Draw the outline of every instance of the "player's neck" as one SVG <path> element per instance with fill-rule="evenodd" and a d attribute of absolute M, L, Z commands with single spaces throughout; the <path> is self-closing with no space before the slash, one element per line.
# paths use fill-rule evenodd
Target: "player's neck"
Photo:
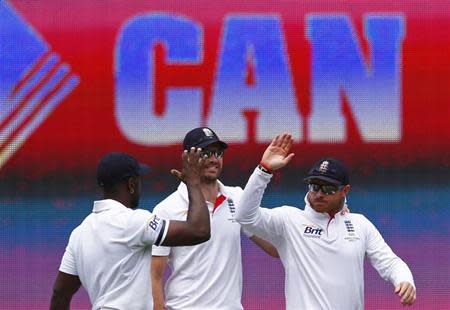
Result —
<path fill-rule="evenodd" d="M 201 185 L 201 189 L 204 196 L 207 202 L 208 201 L 214 203 L 216 199 L 219 192 L 219 185 L 217 181 L 213 182 L 207 182 L 209 183 L 202 182 Z"/>

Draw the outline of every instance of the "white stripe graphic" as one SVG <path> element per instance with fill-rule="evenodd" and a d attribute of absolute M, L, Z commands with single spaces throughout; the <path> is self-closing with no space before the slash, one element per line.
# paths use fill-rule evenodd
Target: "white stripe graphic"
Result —
<path fill-rule="evenodd" d="M 0 169 L 10 158 L 24 143 L 28 138 L 56 107 L 79 83 L 79 77 L 72 75 L 65 84 L 52 95 L 42 108 L 37 112 L 24 128 L 21 129 L 14 138 L 0 153 Z"/>
<path fill-rule="evenodd" d="M 26 104 L 15 116 L 8 124 L 4 129 L 0 131 L 0 149 L 7 140 L 14 132 L 19 127 L 23 124 L 26 119 L 48 94 L 55 89 L 58 84 L 64 77 L 69 71 L 69 67 L 67 65 L 63 65 L 57 69 L 57 71 L 50 78 L 48 82 L 39 89 L 35 93 Z"/>

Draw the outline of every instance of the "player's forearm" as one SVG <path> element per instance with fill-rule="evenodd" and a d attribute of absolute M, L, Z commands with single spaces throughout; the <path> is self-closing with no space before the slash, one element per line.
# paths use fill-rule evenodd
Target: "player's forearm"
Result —
<path fill-rule="evenodd" d="M 200 188 L 200 184 L 196 182 L 186 183 L 187 186 L 189 202 L 189 206 L 186 220 L 189 224 L 192 230 L 192 234 L 198 237 L 201 242 L 209 240 L 210 236 L 210 221 L 209 212 L 203 195 Z"/>
<path fill-rule="evenodd" d="M 49 309 L 52 310 L 70 310 L 70 306 L 71 298 L 65 297 L 60 295 L 56 293 L 53 293 L 51 300 L 50 307 Z"/>
<path fill-rule="evenodd" d="M 279 258 L 279 254 L 276 248 L 269 242 L 255 235 L 249 238 L 259 247 L 265 252 L 271 256 L 275 258 Z"/>
<path fill-rule="evenodd" d="M 413 276 L 411 271 L 405 262 L 401 259 L 397 257 L 397 258 L 394 262 L 391 267 L 390 278 L 391 283 L 395 286 L 399 285 L 402 282 L 409 282 L 415 287 Z"/>
<path fill-rule="evenodd" d="M 270 182 L 272 175 L 264 172 L 257 168 L 250 177 L 246 185 L 240 200 L 235 217 L 236 221 L 243 225 L 252 225 L 256 224 L 261 215 L 260 205 L 262 200 L 263 195 L 268 183 Z"/>
<path fill-rule="evenodd" d="M 162 281 L 162 277 L 158 280 L 155 279 L 155 277 L 152 277 L 152 291 L 154 307 L 154 310 L 163 310 L 164 308 L 164 293 Z"/>

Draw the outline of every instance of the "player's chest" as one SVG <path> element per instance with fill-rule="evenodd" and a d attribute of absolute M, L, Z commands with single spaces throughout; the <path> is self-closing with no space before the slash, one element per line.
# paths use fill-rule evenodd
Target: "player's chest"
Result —
<path fill-rule="evenodd" d="M 293 242 L 297 242 L 302 245 L 306 249 L 311 249 L 314 251 L 319 251 L 321 250 L 327 253 L 340 253 L 341 255 L 358 256 L 363 255 L 365 251 L 365 239 L 362 231 L 359 226 L 350 219 L 341 219 L 338 221 L 334 221 L 319 223 L 309 220 L 303 220 L 300 225 L 295 225 L 295 233 L 290 236 L 294 239 Z"/>
<path fill-rule="evenodd" d="M 223 226 L 239 226 L 235 220 L 236 208 L 236 200 L 231 197 L 227 197 L 219 201 L 220 203 L 213 204 L 208 202 L 208 206 L 210 217 L 211 223 Z"/>

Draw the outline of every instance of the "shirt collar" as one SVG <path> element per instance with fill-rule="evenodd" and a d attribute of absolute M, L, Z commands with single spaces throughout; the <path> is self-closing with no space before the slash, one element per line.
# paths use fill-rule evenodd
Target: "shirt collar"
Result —
<path fill-rule="evenodd" d="M 106 199 L 102 200 L 94 201 L 94 204 L 92 212 L 94 213 L 98 213 L 112 209 L 123 208 L 127 208 L 123 204 L 115 200 L 111 199 Z"/>

